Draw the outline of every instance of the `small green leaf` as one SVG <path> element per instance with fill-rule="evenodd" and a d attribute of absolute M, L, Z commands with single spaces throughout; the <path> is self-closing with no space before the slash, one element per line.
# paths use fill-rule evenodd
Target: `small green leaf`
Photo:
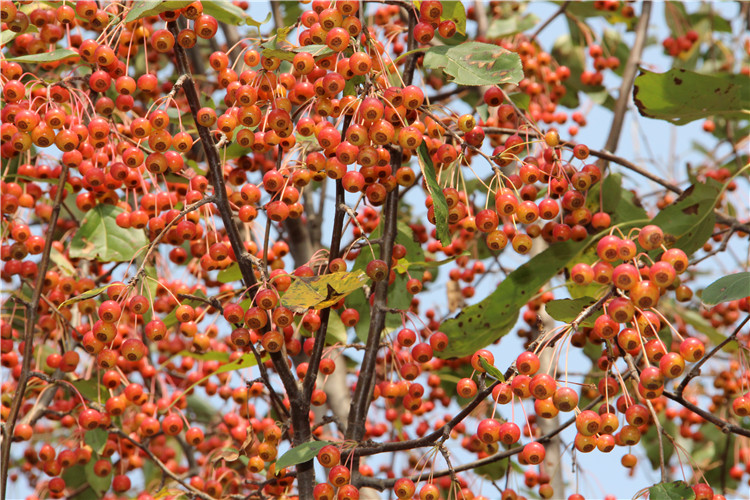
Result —
<path fill-rule="evenodd" d="M 238 263 L 233 263 L 228 267 L 219 271 L 217 276 L 217 280 L 222 283 L 229 283 L 238 281 L 242 280 L 242 274 Z"/>
<path fill-rule="evenodd" d="M 50 254 L 50 258 L 58 267 L 62 271 L 65 276 L 73 276 L 75 273 L 75 269 L 70 261 L 60 252 L 52 246 Z"/>
<path fill-rule="evenodd" d="M 194 353 L 189 351 L 183 350 L 176 354 L 183 357 L 188 357 L 200 360 L 206 361 L 206 360 L 227 362 L 229 359 L 229 354 L 225 352 L 215 351 L 208 352 L 204 353 Z"/>
<path fill-rule="evenodd" d="M 339 315 L 335 310 L 331 309 L 329 315 L 328 326 L 326 334 L 326 345 L 342 344 L 346 344 L 347 340 L 347 328 L 343 323 Z"/>
<path fill-rule="evenodd" d="M 489 363 L 483 356 L 478 356 L 480 363 L 484 369 L 486 373 L 501 382 L 505 382 L 505 378 L 503 373 L 493 365 L 489 364 Z"/>
<path fill-rule="evenodd" d="M 252 148 L 250 147 L 246 148 L 239 145 L 238 143 L 234 142 L 225 148 L 222 154 L 222 158 L 228 159 L 234 159 L 242 157 L 252 153 Z"/>
<path fill-rule="evenodd" d="M 188 6 L 193 1 L 189 0 L 169 0 L 165 1 L 161 0 L 148 0 L 140 2 L 135 2 L 133 6 L 128 13 L 125 18 L 126 23 L 147 17 L 157 15 L 163 12 L 175 10 Z M 224 3 L 222 2 L 206 2 L 203 9 L 207 9 L 206 4 L 215 3 Z"/>
<path fill-rule="evenodd" d="M 523 77 L 523 72 L 520 57 L 516 54 L 496 45 L 477 42 L 468 42 L 452 47 L 443 45 L 432 47 L 426 50 L 423 61 L 424 67 L 430 69 L 439 69 L 453 78 L 452 82 L 461 85 L 477 86 L 507 83 L 517 84 Z"/>
<path fill-rule="evenodd" d="M 115 285 L 115 283 L 111 283 L 100 287 L 89 290 L 79 295 L 70 298 L 61 303 L 58 309 L 75 303 L 95 297 L 99 295 L 105 291 L 111 286 Z"/>
<path fill-rule="evenodd" d="M 545 305 L 546 312 L 553 318 L 561 322 L 570 323 L 586 308 L 596 303 L 597 299 L 586 296 L 574 299 L 566 299 L 552 300 Z M 592 313 L 588 318 L 581 322 L 580 326 L 593 327 L 595 319 L 602 314 L 601 310 Z"/>
<path fill-rule="evenodd" d="M 270 20 L 272 16 L 272 12 L 269 12 L 266 17 L 263 21 L 257 21 L 252 18 L 253 17 L 247 16 L 245 18 L 245 24 L 249 25 L 250 26 L 255 26 L 256 28 L 260 28 L 260 26 L 266 23 Z"/>
<path fill-rule="evenodd" d="M 518 16 L 505 17 L 496 18 L 491 21 L 487 30 L 487 38 L 492 39 L 499 38 L 525 31 L 532 28 L 538 24 L 539 18 L 531 13 L 522 17 Z"/>
<path fill-rule="evenodd" d="M 451 243 L 451 238 L 448 223 L 448 206 L 441 188 L 438 183 L 434 165 L 428 151 L 427 147 L 423 142 L 417 150 L 423 172 L 422 172 L 433 201 L 434 213 L 436 224 L 438 238 L 445 247 Z"/>
<path fill-rule="evenodd" d="M 81 225 L 76 232 L 70 244 L 69 257 L 74 258 L 97 259 L 104 262 L 126 262 L 132 260 L 138 252 L 144 249 L 148 243 L 144 231 L 131 228 L 127 229 L 118 226 L 115 220 L 116 216 L 125 211 L 121 208 L 113 205 L 99 204 L 85 214 Z"/>
<path fill-rule="evenodd" d="M 457 34 L 466 35 L 466 12 L 463 3 L 460 1 L 450 0 L 452 1 L 442 1 L 443 11 L 441 17 L 440 16 L 441 21 L 450 20 L 455 22 Z"/>
<path fill-rule="evenodd" d="M 81 395 L 91 401 L 101 402 L 102 397 L 107 397 L 108 393 L 106 388 L 98 383 L 96 379 L 80 379 L 72 382 L 72 384 Z M 77 395 L 72 398 L 78 400 Z"/>
<path fill-rule="evenodd" d="M 277 459 L 276 464 L 276 470 L 279 471 L 284 468 L 306 462 L 313 459 L 324 446 L 335 443 L 328 441 L 310 441 L 290 449 Z"/>
<path fill-rule="evenodd" d="M 719 115 L 748 118 L 750 114 L 750 93 L 746 92 L 749 80 L 746 75 L 706 75 L 681 69 L 673 69 L 661 74 L 641 69 L 641 73 L 635 80 L 633 91 L 633 99 L 641 115 L 652 118 L 668 121 L 676 125 L 682 125 L 706 117 Z"/>
<path fill-rule="evenodd" d="M 670 483 L 659 483 L 652 486 L 648 489 L 650 500 L 689 500 L 695 498 L 695 491 L 683 481 L 675 481 Z"/>
<path fill-rule="evenodd" d="M 246 353 L 239 358 L 232 362 L 221 365 L 217 370 L 206 375 L 188 387 L 184 392 L 187 393 L 197 385 L 198 385 L 212 376 L 254 366 L 258 363 L 257 362 L 254 353 Z M 170 407 L 178 401 L 175 400 Z M 262 362 L 266 360 L 262 358 Z"/>
<path fill-rule="evenodd" d="M 6 59 L 7 62 L 28 63 L 45 63 L 63 60 L 69 57 L 79 55 L 77 52 L 69 49 L 56 49 L 54 51 L 36 54 L 25 55 Z"/>
<path fill-rule="evenodd" d="M 93 491 L 102 497 L 105 492 L 109 489 L 112 481 L 113 471 L 112 469 L 105 477 L 101 477 L 95 473 L 94 466 L 97 461 L 95 460 L 90 460 L 84 467 L 86 482 Z M 103 458 L 103 459 L 111 462 L 111 459 L 107 458 Z"/>
<path fill-rule="evenodd" d="M 225 0 L 220 1 L 210 1 L 202 2 L 204 10 L 204 14 L 211 15 L 219 21 L 231 25 L 239 25 L 245 20 L 246 16 L 243 10 L 230 2 Z"/>
<path fill-rule="evenodd" d="M 173 310 L 162 320 L 167 328 L 170 328 L 178 323 L 176 316 L 176 306 L 174 310 Z M 205 303 L 201 301 L 192 299 L 186 299 L 181 302 L 181 304 L 189 305 L 194 307 L 200 305 L 204 305 Z M 196 290 L 192 295 L 197 297 L 206 298 L 205 294 L 199 290 Z"/>
<path fill-rule="evenodd" d="M 84 439 L 85 443 L 88 444 L 97 455 L 100 455 L 106 445 L 108 437 L 108 432 L 101 428 L 94 428 L 96 429 L 89 430 L 85 432 Z"/>
<path fill-rule="evenodd" d="M 701 298 L 704 304 L 709 305 L 714 305 L 744 298 L 750 296 L 750 272 L 740 272 L 720 278 L 709 285 L 703 292 Z"/>

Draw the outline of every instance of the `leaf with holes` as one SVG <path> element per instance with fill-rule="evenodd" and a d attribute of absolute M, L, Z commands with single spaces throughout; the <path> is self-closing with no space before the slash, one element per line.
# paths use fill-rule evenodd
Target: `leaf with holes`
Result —
<path fill-rule="evenodd" d="M 69 49 L 56 49 L 55 51 L 20 56 L 6 59 L 7 62 L 28 63 L 46 63 L 60 61 L 70 57 L 79 55 L 77 52 Z"/>
<path fill-rule="evenodd" d="M 485 347 L 508 333 L 515 324 L 520 310 L 529 300 L 539 292 L 540 288 L 561 271 L 567 264 L 578 256 L 592 241 L 592 236 L 580 242 L 570 241 L 553 245 L 510 273 L 490 295 L 478 303 L 466 307 L 455 317 L 442 322 L 441 329 L 449 338 L 449 345 L 444 351 L 436 353 L 437 357 L 443 358 L 460 357 L 472 354 L 477 350 Z"/>
<path fill-rule="evenodd" d="M 148 0 L 140 2 L 135 2 L 125 18 L 125 24 L 145 17 L 158 15 L 163 12 L 175 10 L 183 8 L 191 4 L 192 0 L 169 0 L 165 1 L 161 0 Z M 215 3 L 213 2 L 205 2 L 208 3 Z"/>
<path fill-rule="evenodd" d="M 281 299 L 281 304 L 291 310 L 302 314 L 311 308 L 321 309 L 332 305 L 356 290 L 360 289 L 370 280 L 362 270 L 348 272 L 338 272 L 320 276 L 306 277 L 296 277 Z"/>
<path fill-rule="evenodd" d="M 672 69 L 664 73 L 656 73 L 641 69 L 641 73 L 635 80 L 633 91 L 633 98 L 641 116 L 668 121 L 676 125 L 682 125 L 700 119 L 718 115 L 729 117 L 741 117 L 747 119 L 750 115 L 750 95 L 747 91 L 748 79 L 746 75 L 706 75 L 682 69 Z"/>
<path fill-rule="evenodd" d="M 659 483 L 648 488 L 649 496 L 650 500 L 687 500 L 695 498 L 695 491 L 683 481 L 675 481 L 670 483 Z"/>
<path fill-rule="evenodd" d="M 492 85 L 507 83 L 517 84 L 523 77 L 523 72 L 520 57 L 516 54 L 496 45 L 477 42 L 470 42 L 455 46 L 438 46 L 429 48 L 425 53 L 423 63 L 424 67 L 430 69 L 439 69 L 453 78 L 452 83 L 471 86 Z"/>
<path fill-rule="evenodd" d="M 418 147 L 418 155 L 422 172 L 424 178 L 433 201 L 434 213 L 438 238 L 444 246 L 450 245 L 451 241 L 450 233 L 448 225 L 448 208 L 446 200 L 438 182 L 434 166 L 427 147 L 424 142 Z"/>
<path fill-rule="evenodd" d="M 663 210 L 650 223 L 662 228 L 668 243 L 690 255 L 702 247 L 711 236 L 713 232 L 715 224 L 714 206 L 722 190 L 722 184 L 712 179 L 708 179 L 706 183 L 698 183 L 691 186 L 680 196 L 677 201 Z M 651 252 L 652 258 L 662 252 L 658 249 Z"/>
<path fill-rule="evenodd" d="M 750 272 L 740 272 L 720 278 L 709 285 L 703 292 L 701 298 L 704 304 L 709 305 L 714 305 L 744 298 L 750 296 Z"/>
<path fill-rule="evenodd" d="M 76 232 L 70 244 L 69 251 L 69 258 L 97 259 L 103 262 L 127 262 L 133 259 L 139 251 L 143 250 L 148 244 L 144 231 L 131 228 L 126 229 L 118 226 L 115 219 L 120 213 L 125 212 L 122 208 L 106 204 L 100 204 L 88 211 L 84 216 L 81 225 Z"/>
<path fill-rule="evenodd" d="M 328 441 L 310 441 L 290 449 L 277 459 L 275 466 L 275 470 L 279 471 L 284 468 L 306 462 L 312 460 L 323 447 L 335 443 Z"/>

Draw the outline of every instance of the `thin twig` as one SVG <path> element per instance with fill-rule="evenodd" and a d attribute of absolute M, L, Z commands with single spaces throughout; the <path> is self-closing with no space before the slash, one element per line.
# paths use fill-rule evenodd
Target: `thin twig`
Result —
<path fill-rule="evenodd" d="M 736 328 L 731 335 L 730 335 L 717 345 L 708 353 L 701 358 L 692 368 L 690 372 L 684 377 L 676 391 L 676 395 L 681 398 L 683 395 L 685 389 L 691 380 L 700 374 L 702 365 L 721 350 L 724 346 L 733 341 L 734 341 L 744 325 L 750 320 L 750 315 L 748 315 Z"/>

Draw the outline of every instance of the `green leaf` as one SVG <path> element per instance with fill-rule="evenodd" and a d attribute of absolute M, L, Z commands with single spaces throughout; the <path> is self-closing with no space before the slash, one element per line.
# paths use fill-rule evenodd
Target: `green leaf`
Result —
<path fill-rule="evenodd" d="M 554 319 L 562 322 L 569 323 L 573 321 L 585 308 L 590 306 L 598 301 L 594 298 L 585 296 L 574 299 L 564 299 L 552 300 L 545 305 L 546 312 Z M 590 316 L 580 323 L 580 326 L 593 327 L 595 319 L 602 314 L 601 309 L 592 313 Z"/>
<path fill-rule="evenodd" d="M 72 384 L 84 397 L 91 401 L 100 401 L 104 398 L 108 398 L 108 393 L 106 388 L 98 383 L 98 381 L 94 379 L 84 380 L 86 379 L 80 379 L 72 382 Z M 77 395 L 73 399 L 78 399 Z"/>
<path fill-rule="evenodd" d="M 276 464 L 276 470 L 279 471 L 284 468 L 306 462 L 313 459 L 323 447 L 334 443 L 330 441 L 310 441 L 290 449 L 277 459 Z"/>
<path fill-rule="evenodd" d="M 154 16 L 167 11 L 176 10 L 185 7 L 191 3 L 191 0 L 148 0 L 140 2 L 135 2 L 125 18 L 126 23 L 130 22 L 150 16 Z M 207 9 L 207 4 L 216 3 L 224 3 L 222 2 L 205 2 L 204 9 Z"/>
<path fill-rule="evenodd" d="M 90 210 L 85 214 L 81 225 L 76 232 L 70 244 L 69 257 L 74 258 L 97 259 L 101 261 L 127 262 L 133 259 L 139 251 L 143 250 L 148 244 L 144 231 L 131 228 L 126 229 L 118 226 L 115 220 L 116 216 L 125 211 L 122 208 L 106 204 L 100 204 Z"/>
<path fill-rule="evenodd" d="M 698 183 L 689 187 L 677 201 L 660 212 L 650 223 L 662 228 L 665 236 L 670 235 L 675 238 L 674 247 L 682 249 L 688 256 L 702 247 L 705 242 L 711 237 L 715 223 L 714 207 L 717 199 L 722 189 L 722 185 L 710 178 L 707 183 Z M 660 249 L 652 252 L 653 256 L 660 254 Z"/>
<path fill-rule="evenodd" d="M 497 368 L 489 363 L 483 356 L 479 356 L 479 360 L 486 373 L 494 378 L 504 383 L 505 379 L 504 374 Z"/>
<path fill-rule="evenodd" d="M 478 303 L 465 308 L 455 317 L 443 322 L 441 329 L 449 338 L 448 347 L 435 355 L 441 358 L 462 357 L 473 353 L 477 350 L 485 347 L 508 333 L 515 324 L 520 310 L 538 291 L 545 284 L 591 243 L 592 236 L 580 242 L 570 241 L 553 245 L 510 273 L 490 295 Z"/>
<path fill-rule="evenodd" d="M 228 159 L 234 159 L 242 157 L 252 153 L 252 148 L 250 147 L 246 148 L 241 146 L 238 143 L 234 142 L 226 147 L 222 153 L 222 158 Z"/>
<path fill-rule="evenodd" d="M 343 323 L 339 315 L 335 310 L 331 309 L 328 324 L 326 335 L 326 345 L 333 345 L 338 343 L 342 344 L 346 344 L 347 340 L 347 336 L 346 327 Z"/>
<path fill-rule="evenodd" d="M 229 283 L 238 281 L 242 280 L 242 274 L 238 263 L 235 262 L 225 269 L 220 270 L 217 275 L 217 280 L 222 283 Z"/>
<path fill-rule="evenodd" d="M 424 67 L 430 69 L 440 69 L 453 78 L 452 82 L 461 85 L 477 86 L 484 85 L 495 85 L 505 83 L 517 84 L 523 77 L 522 65 L 518 55 L 496 45 L 477 42 L 468 42 L 453 47 L 445 46 L 437 46 L 429 48 L 425 53 L 423 63 Z"/>
<path fill-rule="evenodd" d="M 687 500 L 695 498 L 695 494 L 691 487 L 687 485 L 684 481 L 676 481 L 669 483 L 659 483 L 648 488 L 650 500 Z"/>
<path fill-rule="evenodd" d="M 95 460 L 89 460 L 89 462 L 84 465 L 84 470 L 86 482 L 93 491 L 102 497 L 103 495 L 110 487 L 114 470 L 110 470 L 109 474 L 103 477 L 98 476 L 94 471 L 94 466 L 97 461 Z M 112 462 L 108 457 L 103 459 Z"/>
<path fill-rule="evenodd" d="M 299 18 L 302 13 L 302 9 L 299 2 L 282 2 L 280 3 L 283 15 L 283 22 L 285 26 L 289 28 L 297 22 Z"/>
<path fill-rule="evenodd" d="M 452 1 L 442 1 L 443 11 L 441 17 L 440 16 L 441 21 L 450 20 L 455 22 L 457 34 L 466 35 L 466 13 L 464 5 L 461 1 Z"/>
<path fill-rule="evenodd" d="M 97 455 L 100 455 L 106 445 L 108 437 L 108 432 L 101 428 L 94 428 L 96 429 L 89 430 L 85 432 L 84 439 L 85 443 L 88 444 Z"/>
<path fill-rule="evenodd" d="M 212 376 L 254 366 L 258 363 L 253 352 L 250 352 L 243 355 L 239 358 L 232 362 L 221 365 L 217 370 L 206 375 L 188 387 L 184 392 L 187 393 L 193 388 Z M 170 407 L 175 404 L 177 400 L 174 401 Z"/>
<path fill-rule="evenodd" d="M 635 80 L 633 91 L 633 99 L 641 115 L 652 118 L 668 121 L 676 125 L 683 125 L 698 119 L 719 115 L 748 118 L 750 114 L 750 94 L 746 90 L 750 81 L 746 75 L 706 75 L 681 69 L 673 69 L 661 74 L 641 69 L 641 73 Z"/>
<path fill-rule="evenodd" d="M 650 425 L 647 431 L 643 436 L 641 443 L 643 443 L 647 456 L 654 470 L 658 469 L 660 465 L 660 453 L 659 440 L 657 434 L 657 429 L 655 425 Z M 671 420 L 667 419 L 661 413 L 659 420 L 664 430 L 668 435 L 673 436 L 677 435 L 677 429 L 675 423 Z M 671 440 L 664 438 L 662 440 L 664 447 L 664 458 L 665 464 L 668 464 L 674 452 L 674 446 Z"/>
<path fill-rule="evenodd" d="M 227 362 L 229 359 L 229 354 L 225 352 L 215 351 L 208 352 L 204 353 L 195 353 L 188 351 L 184 350 L 177 353 L 180 356 L 194 358 L 194 359 L 206 361 L 206 360 Z"/>
<path fill-rule="evenodd" d="M 263 21 L 257 21 L 252 18 L 253 17 L 247 16 L 245 18 L 245 24 L 249 25 L 250 26 L 255 26 L 256 28 L 260 28 L 260 26 L 266 23 L 270 20 L 272 16 L 272 12 L 268 12 L 267 16 L 266 17 Z"/>
<path fill-rule="evenodd" d="M 444 246 L 450 245 L 451 241 L 450 233 L 448 225 L 448 206 L 441 188 L 438 183 L 434 165 L 428 151 L 427 147 L 423 142 L 417 150 L 426 183 L 431 196 L 432 196 L 438 238 Z"/>
<path fill-rule="evenodd" d="M 70 298 L 61 303 L 58 309 L 75 303 L 95 297 L 106 291 L 107 288 L 116 284 L 117 283 L 112 283 L 96 288 L 92 289 L 81 294 Z"/>
<path fill-rule="evenodd" d="M 167 328 L 169 328 L 177 324 L 178 322 L 176 315 L 176 307 L 162 320 Z M 204 305 L 205 303 L 201 301 L 193 299 L 185 299 L 187 300 L 182 300 L 181 304 L 189 305 L 194 307 L 200 305 Z M 206 296 L 201 290 L 196 290 L 192 295 L 197 297 L 206 298 Z"/>
<path fill-rule="evenodd" d="M 70 261 L 60 252 L 52 246 L 50 254 L 50 258 L 58 267 L 62 271 L 65 276 L 73 276 L 75 273 L 75 269 Z"/>
<path fill-rule="evenodd" d="M 78 52 L 68 49 L 56 49 L 54 51 L 36 54 L 25 55 L 6 59 L 7 62 L 28 63 L 45 63 L 59 61 L 72 56 L 79 56 Z"/>
<path fill-rule="evenodd" d="M 530 103 L 530 96 L 523 92 L 515 92 L 508 95 L 511 101 L 515 104 L 520 108 L 524 110 L 528 110 Z"/>
<path fill-rule="evenodd" d="M 499 38 L 525 31 L 532 28 L 538 24 L 539 18 L 533 14 L 521 16 L 513 16 L 505 18 L 501 17 L 492 20 L 489 25 L 486 36 L 490 39 Z"/>
<path fill-rule="evenodd" d="M 246 17 L 245 13 L 242 9 L 228 1 L 224 0 L 218 1 L 210 1 L 202 2 L 204 13 L 212 16 L 221 22 L 232 25 L 238 25 L 244 22 Z"/>
<path fill-rule="evenodd" d="M 704 304 L 710 305 L 714 305 L 725 302 L 736 300 L 750 296 L 750 272 L 741 272 L 720 278 L 709 285 L 703 292 L 701 298 Z"/>

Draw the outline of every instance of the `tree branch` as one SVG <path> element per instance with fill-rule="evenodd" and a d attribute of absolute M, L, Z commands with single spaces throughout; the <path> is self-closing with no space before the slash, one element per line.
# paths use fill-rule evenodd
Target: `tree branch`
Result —
<path fill-rule="evenodd" d="M 37 324 L 38 308 L 43 290 L 43 284 L 50 261 L 50 256 L 53 240 L 52 229 L 56 226 L 60 211 L 65 190 L 65 185 L 68 175 L 68 165 L 64 162 L 57 185 L 57 190 L 48 226 L 49 230 L 46 235 L 45 244 L 39 264 L 31 301 L 26 311 L 24 334 L 24 350 L 20 377 L 18 381 L 6 422 L 2 429 L 3 439 L 1 448 L 0 471 L 0 498 L 6 499 L 11 446 L 16 423 L 25 394 L 30 372 L 34 346 L 34 330 Z"/>
<path fill-rule="evenodd" d="M 652 1 L 643 1 L 641 13 L 635 29 L 636 35 L 633 45 L 625 65 L 617 100 L 615 104 L 613 121 L 610 130 L 604 149 L 609 152 L 615 152 L 618 145 L 624 120 L 625 113 L 630 99 L 630 94 L 634 81 L 643 50 L 646 44 L 648 24 L 649 24 L 652 5 Z M 605 169 L 607 165 L 601 162 L 600 168 Z"/>

